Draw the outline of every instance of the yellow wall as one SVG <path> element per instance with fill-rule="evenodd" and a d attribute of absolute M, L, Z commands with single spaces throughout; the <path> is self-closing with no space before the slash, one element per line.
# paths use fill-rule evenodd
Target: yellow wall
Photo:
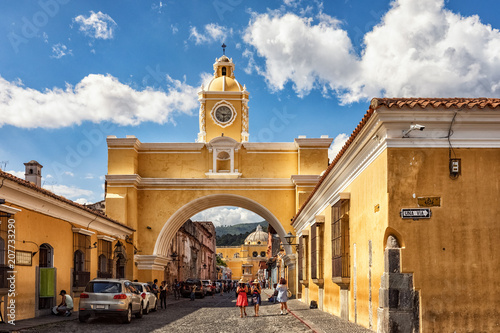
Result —
<path fill-rule="evenodd" d="M 216 253 L 222 253 L 224 261 L 231 270 L 232 272 L 232 280 L 240 279 L 242 276 L 243 267 L 241 266 L 244 264 L 252 264 L 251 272 L 253 276 L 253 279 L 257 278 L 259 267 L 259 263 L 262 261 L 267 261 L 268 257 L 260 257 L 261 252 L 267 252 L 267 244 L 263 245 L 252 245 L 230 246 L 224 246 L 216 248 Z M 252 255 L 255 250 L 260 255 L 257 257 L 253 257 Z M 234 258 L 235 253 L 239 253 L 239 258 Z"/>
<path fill-rule="evenodd" d="M 74 298 L 74 309 L 78 308 L 79 293 L 73 293 L 71 283 L 71 279 L 73 264 L 73 236 L 72 225 L 65 221 L 48 216 L 20 207 L 15 207 L 22 211 L 14 215 L 16 229 L 16 250 L 36 252 L 34 251 L 39 251 L 38 247 L 45 243 L 49 244 L 53 249 L 53 267 L 57 268 L 56 277 L 57 281 L 56 296 L 62 288 L 65 290 Z M 37 298 L 35 280 L 36 282 L 36 268 L 39 264 L 39 252 L 32 259 L 32 266 L 16 266 L 16 320 L 31 318 L 35 316 L 35 304 Z M 98 248 L 90 249 L 90 279 L 97 277 L 98 253 Z M 96 230 L 88 229 L 96 233 L 90 237 L 89 246 L 98 241 Z M 57 296 L 57 302 L 55 305 L 59 304 L 62 296 Z M 27 242 L 23 244 L 22 240 L 36 243 L 37 245 Z M 5 320 L 7 319 L 2 307 L 2 311 Z"/>
<path fill-rule="evenodd" d="M 498 175 L 500 171 L 500 153 L 498 149 L 455 149 L 458 158 L 462 159 L 462 175 L 456 180 L 449 179 L 448 158 L 448 149 L 394 149 L 389 149 L 389 182 L 390 194 L 389 225 L 401 234 L 405 247 L 402 251 L 402 271 L 413 273 L 415 289 L 420 290 L 421 324 L 421 332 L 469 332 L 476 331 L 492 332 L 498 330 L 500 323 L 498 314 L 500 277 L 497 273 L 499 265 L 498 254 L 500 250 L 498 220 L 500 203 Z M 419 207 L 414 196 L 441 196 L 441 207 L 432 207 L 432 218 L 415 221 L 399 219 L 400 208 Z"/>
<path fill-rule="evenodd" d="M 377 318 L 378 298 L 381 277 L 383 272 L 383 237 L 387 224 L 387 177 L 386 173 L 387 167 L 387 155 L 385 151 L 379 156 L 346 188 L 344 192 L 350 193 L 350 258 L 351 274 L 349 292 L 349 313 L 350 321 L 354 321 L 355 317 L 354 296 L 354 277 L 352 273 L 354 265 L 354 244 L 356 244 L 357 294 L 357 323 L 369 327 L 369 304 L 368 300 L 369 288 L 368 276 L 369 272 L 368 262 L 369 240 L 372 240 L 372 259 L 371 282 L 373 327 L 376 327 Z M 318 215 L 325 215 L 323 258 L 324 293 L 323 310 L 340 317 L 340 287 L 332 281 L 332 247 L 331 228 L 332 218 L 330 206 Z M 302 286 L 304 298 L 307 288 L 308 302 L 314 300 L 319 301 L 319 287 L 311 280 L 311 273 L 309 264 L 308 279 L 309 287 Z M 309 251 L 311 238 L 310 227 L 308 227 L 309 235 L 307 239 L 309 243 L 308 247 Z M 375 212 L 373 207 L 378 204 L 381 208 L 379 212 Z M 306 254 L 310 261 L 310 252 Z"/>

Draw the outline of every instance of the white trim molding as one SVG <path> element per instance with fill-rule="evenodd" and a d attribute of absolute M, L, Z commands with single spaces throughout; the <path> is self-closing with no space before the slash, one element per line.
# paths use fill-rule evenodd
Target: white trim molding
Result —
<path fill-rule="evenodd" d="M 15 215 L 17 213 L 22 211 L 23 210 L 19 209 L 2 204 L 0 206 L 0 212 L 4 212 L 8 214 Z"/>
<path fill-rule="evenodd" d="M 88 236 L 94 235 L 95 233 L 93 231 L 81 228 L 77 228 L 73 227 L 72 230 L 73 233 L 77 233 L 82 234 Z"/>
<path fill-rule="evenodd" d="M 117 239 L 109 236 L 103 235 L 97 235 L 97 239 L 109 242 L 112 242 L 116 240 Z"/>
<path fill-rule="evenodd" d="M 170 261 L 167 257 L 160 255 L 134 255 L 134 260 L 137 265 L 137 269 L 142 270 L 150 270 L 163 271 Z"/>

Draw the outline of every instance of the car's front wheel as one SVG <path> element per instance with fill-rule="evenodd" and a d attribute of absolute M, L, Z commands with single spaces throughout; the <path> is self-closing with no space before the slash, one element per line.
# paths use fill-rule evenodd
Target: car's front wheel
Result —
<path fill-rule="evenodd" d="M 132 310 L 131 306 L 129 306 L 125 317 L 123 319 L 123 323 L 128 324 L 131 322 L 132 318 Z"/>

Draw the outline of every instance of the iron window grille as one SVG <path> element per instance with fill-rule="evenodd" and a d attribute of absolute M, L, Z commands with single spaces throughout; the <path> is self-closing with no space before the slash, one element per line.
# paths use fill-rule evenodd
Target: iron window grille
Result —
<path fill-rule="evenodd" d="M 332 278 L 350 278 L 350 251 L 349 228 L 349 200 L 341 200 L 332 207 Z"/>

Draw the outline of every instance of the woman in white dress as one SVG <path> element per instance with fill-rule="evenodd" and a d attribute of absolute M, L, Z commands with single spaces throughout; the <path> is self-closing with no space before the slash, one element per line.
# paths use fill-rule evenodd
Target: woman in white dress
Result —
<path fill-rule="evenodd" d="M 276 290 L 278 291 L 277 300 L 280 304 L 281 311 L 280 314 L 283 315 L 287 315 L 288 313 L 287 303 L 288 299 L 287 292 L 288 289 L 286 283 L 288 282 L 283 278 L 281 278 L 278 285 L 277 284 Z"/>

